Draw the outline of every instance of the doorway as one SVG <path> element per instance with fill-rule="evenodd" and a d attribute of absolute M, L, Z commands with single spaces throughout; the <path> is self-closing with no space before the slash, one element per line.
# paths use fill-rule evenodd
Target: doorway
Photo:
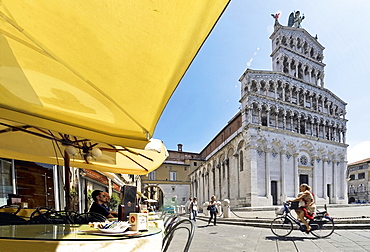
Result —
<path fill-rule="evenodd" d="M 327 184 L 327 196 L 329 200 L 329 204 L 331 204 L 331 184 Z"/>
<path fill-rule="evenodd" d="M 277 181 L 271 181 L 271 191 L 272 201 L 273 205 L 277 205 L 277 194 L 278 196 L 277 189 Z"/>
<path fill-rule="evenodd" d="M 299 185 L 304 184 L 308 184 L 309 179 L 308 175 L 302 174 L 300 174 L 299 177 Z"/>

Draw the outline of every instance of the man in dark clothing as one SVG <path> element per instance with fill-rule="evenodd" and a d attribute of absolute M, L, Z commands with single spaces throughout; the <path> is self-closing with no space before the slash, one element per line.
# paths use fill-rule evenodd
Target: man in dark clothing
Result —
<path fill-rule="evenodd" d="M 90 208 L 89 212 L 93 212 L 101 214 L 107 218 L 112 218 L 114 217 L 104 205 L 103 204 L 107 201 L 105 200 L 106 196 L 103 191 L 99 190 L 94 190 L 92 193 L 92 197 L 94 201 Z"/>

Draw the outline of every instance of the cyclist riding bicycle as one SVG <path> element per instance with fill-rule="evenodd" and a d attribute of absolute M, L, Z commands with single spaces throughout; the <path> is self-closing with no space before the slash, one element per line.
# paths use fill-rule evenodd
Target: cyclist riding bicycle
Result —
<path fill-rule="evenodd" d="M 306 233 L 310 232 L 311 228 L 305 218 L 312 220 L 316 211 L 316 206 L 314 201 L 314 197 L 310 190 L 312 190 L 310 186 L 306 184 L 301 184 L 300 187 L 300 192 L 303 192 L 297 198 L 292 200 L 288 200 L 288 202 L 301 201 L 304 203 L 297 209 L 296 210 L 298 217 L 303 223 L 306 227 Z"/>

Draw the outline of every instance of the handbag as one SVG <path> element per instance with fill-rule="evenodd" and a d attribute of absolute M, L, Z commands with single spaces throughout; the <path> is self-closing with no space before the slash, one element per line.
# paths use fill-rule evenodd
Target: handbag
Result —
<path fill-rule="evenodd" d="M 207 207 L 207 210 L 211 210 L 211 206 L 209 204 Z"/>

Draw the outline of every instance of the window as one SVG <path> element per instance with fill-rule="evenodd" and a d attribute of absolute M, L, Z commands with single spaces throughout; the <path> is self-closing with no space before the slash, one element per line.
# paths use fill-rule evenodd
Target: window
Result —
<path fill-rule="evenodd" d="M 356 191 L 361 192 L 365 192 L 365 188 L 364 184 L 360 184 L 358 187 L 358 190 Z"/>
<path fill-rule="evenodd" d="M 350 194 L 354 194 L 355 193 L 355 189 L 354 185 L 350 185 L 349 188 L 349 192 Z"/>
<path fill-rule="evenodd" d="M 301 156 L 300 161 L 301 165 L 302 165 L 306 166 L 308 164 L 308 160 L 306 156 L 302 155 L 304 156 Z"/>
<path fill-rule="evenodd" d="M 174 171 L 170 171 L 170 181 L 176 181 L 177 179 L 177 173 Z"/>
<path fill-rule="evenodd" d="M 351 175 L 350 176 L 350 180 L 355 180 L 355 175 L 353 174 Z"/>
<path fill-rule="evenodd" d="M 6 160 L 0 159 L 0 205 L 6 205 L 7 203 L 7 198 L 8 194 L 12 193 L 12 163 Z"/>
<path fill-rule="evenodd" d="M 240 151 L 239 158 L 240 171 L 243 171 L 243 153 L 244 152 Z"/>
<path fill-rule="evenodd" d="M 365 173 L 359 173 L 358 175 L 358 179 L 364 179 L 365 177 Z"/>
<path fill-rule="evenodd" d="M 194 162 L 194 166 L 197 166 L 197 162 Z"/>
<path fill-rule="evenodd" d="M 156 180 L 156 171 L 153 171 L 149 173 L 149 180 Z"/>

